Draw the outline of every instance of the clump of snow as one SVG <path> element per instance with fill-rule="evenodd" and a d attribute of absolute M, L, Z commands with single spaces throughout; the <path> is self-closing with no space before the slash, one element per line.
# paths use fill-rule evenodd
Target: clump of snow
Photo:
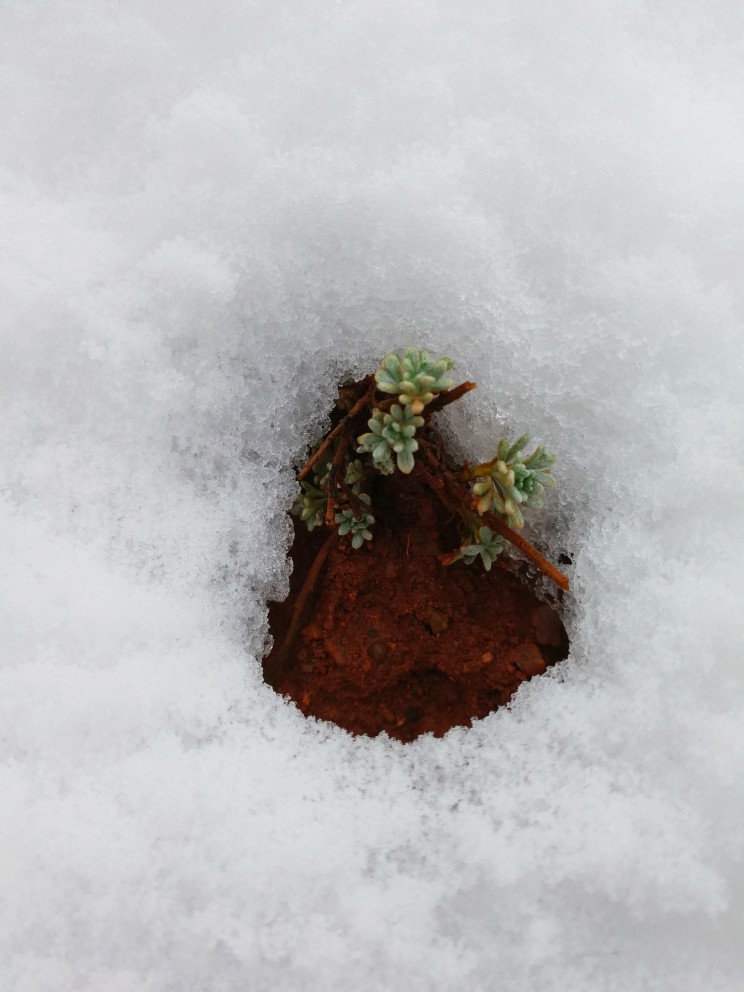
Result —
<path fill-rule="evenodd" d="M 741 668 L 743 359 L 742 304 L 744 18 L 739 4 L 486 3 L 270 2 L 84 4 L 74 0 L 8 5 L 0 16 L 1 161 L 2 645 L 0 652 L 0 987 L 9 991 L 357 990 L 735 990 L 744 967 L 741 835 L 744 699 Z M 261 682 L 267 599 L 287 593 L 292 464 L 323 428 L 338 378 L 371 371 L 385 351 L 410 344 L 448 355 L 480 388 L 450 410 L 448 423 L 475 457 L 489 454 L 502 428 L 531 432 L 557 454 L 558 487 L 531 527 L 536 540 L 573 555 L 569 662 L 521 689 L 513 706 L 442 740 L 353 739 L 337 728 L 308 721 Z"/>

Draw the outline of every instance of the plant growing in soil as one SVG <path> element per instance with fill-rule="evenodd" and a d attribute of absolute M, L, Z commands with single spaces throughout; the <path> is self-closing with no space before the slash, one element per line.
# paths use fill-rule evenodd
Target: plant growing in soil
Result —
<path fill-rule="evenodd" d="M 405 743 L 424 733 L 444 734 L 452 725 L 467 725 L 508 703 L 523 681 L 540 675 L 568 654 L 568 638 L 557 608 L 569 581 L 520 533 L 529 512 L 541 506 L 545 490 L 554 485 L 551 455 L 541 446 L 527 453 L 528 436 L 498 442 L 491 460 L 458 466 L 448 459 L 434 415 L 476 387 L 468 381 L 453 387 L 449 358 L 432 359 L 426 351 L 411 349 L 386 355 L 375 373 L 341 386 L 328 433 L 316 443 L 298 475 L 300 487 L 292 509 L 296 520 L 289 596 L 268 609 L 273 646 L 264 660 L 264 680 L 278 692 L 294 700 L 304 714 L 336 723 L 353 733 L 374 735 L 383 731 Z M 523 562 L 502 553 L 511 543 L 559 586 L 554 596 L 532 587 Z"/>
<path fill-rule="evenodd" d="M 513 443 L 504 438 L 498 443 L 495 456 L 487 462 L 457 467 L 447 464 L 441 437 L 431 417 L 477 386 L 466 381 L 455 388 L 445 374 L 454 364 L 448 357 L 432 360 L 427 351 L 408 348 L 401 354 L 391 353 L 385 356 L 374 374 L 340 388 L 335 425 L 317 444 L 298 475 L 301 489 L 291 510 L 311 529 L 327 525 L 332 531 L 327 550 L 337 537 L 349 537 L 354 549 L 373 546 L 374 510 L 372 492 L 376 476 L 418 472 L 433 494 L 459 522 L 460 546 L 439 556 L 445 567 L 461 561 L 469 565 L 479 559 L 487 571 L 509 542 L 563 590 L 568 588 L 568 579 L 518 532 L 524 527 L 524 511 L 542 507 L 544 490 L 555 485 L 551 470 L 555 458 L 540 445 L 527 457 L 523 453 L 530 439 L 526 433 Z"/>

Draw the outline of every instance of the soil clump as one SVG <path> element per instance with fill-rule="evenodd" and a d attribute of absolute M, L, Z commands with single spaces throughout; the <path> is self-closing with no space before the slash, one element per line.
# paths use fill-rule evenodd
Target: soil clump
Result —
<path fill-rule="evenodd" d="M 304 714 L 335 723 L 352 733 L 373 736 L 383 732 L 406 743 L 427 732 L 440 737 L 454 726 L 465 726 L 509 702 L 521 684 L 568 656 L 569 643 L 560 615 L 562 592 L 558 589 L 552 602 L 539 599 L 529 584 L 535 581 L 530 566 L 503 553 L 489 571 L 459 561 L 446 567 L 439 558 L 460 543 L 456 521 L 415 470 L 409 477 L 400 473 L 375 479 L 372 495 L 376 521 L 373 541 L 358 549 L 323 527 L 309 533 L 304 523 L 295 521 L 295 537 L 291 553 L 294 566 L 287 600 L 269 605 L 269 622 L 275 645 L 264 660 L 264 678 L 278 693 L 291 697 Z"/>

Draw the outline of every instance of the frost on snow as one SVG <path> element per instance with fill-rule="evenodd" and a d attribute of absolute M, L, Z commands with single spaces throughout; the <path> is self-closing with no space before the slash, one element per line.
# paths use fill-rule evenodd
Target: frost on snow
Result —
<path fill-rule="evenodd" d="M 742 974 L 744 754 L 741 643 L 744 393 L 742 306 L 744 20 L 739 5 L 498 3 L 270 2 L 85 4 L 6 4 L 0 16 L 0 165 L 1 639 L 0 656 L 0 987 L 7 992 L 497 990 L 734 992 Z M 473 728 L 403 746 L 307 721 L 261 682 L 267 599 L 287 593 L 288 510 L 296 492 L 291 466 L 323 430 L 338 379 L 371 371 L 382 354 L 410 345 L 449 355 L 480 388 L 446 416 L 470 460 L 487 456 L 494 438 L 527 428 L 556 455 L 557 494 L 535 525 L 535 540 L 573 557 L 569 661 Z"/>

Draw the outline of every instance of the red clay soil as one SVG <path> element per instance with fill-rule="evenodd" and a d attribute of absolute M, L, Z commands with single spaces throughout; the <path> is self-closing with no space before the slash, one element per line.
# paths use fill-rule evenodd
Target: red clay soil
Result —
<path fill-rule="evenodd" d="M 310 534 L 303 523 L 295 523 L 295 539 L 291 553 L 294 565 L 287 601 L 270 604 L 269 621 L 275 645 L 264 661 L 265 680 L 281 694 L 291 697 L 304 714 L 333 722 L 355 734 L 375 736 L 382 731 L 406 743 L 427 732 L 440 737 L 455 725 L 471 726 L 471 722 L 508 703 L 522 682 L 538 675 L 568 655 L 568 638 L 556 607 L 537 598 L 527 583 L 523 564 L 503 554 L 488 573 L 477 563 L 443 566 L 436 556 L 459 546 L 458 530 L 415 472 L 409 477 L 396 474 L 378 479 L 372 496 L 375 513 L 374 541 L 356 550 L 323 527 Z M 287 639 L 299 594 L 321 547 L 327 553 L 312 591 Z"/>

